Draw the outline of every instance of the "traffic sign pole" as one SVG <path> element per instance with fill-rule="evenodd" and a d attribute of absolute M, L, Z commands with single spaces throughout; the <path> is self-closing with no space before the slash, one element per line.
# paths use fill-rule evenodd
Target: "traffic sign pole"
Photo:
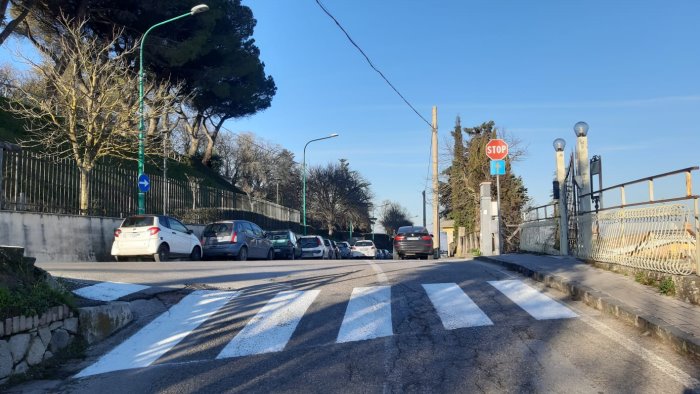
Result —
<path fill-rule="evenodd" d="M 503 139 L 491 139 L 487 144 L 485 150 L 487 155 L 492 161 L 492 175 L 495 171 L 496 178 L 497 196 L 497 227 L 498 235 L 497 239 L 498 245 L 498 251 L 499 255 L 502 254 L 503 248 L 501 240 L 501 214 L 500 181 L 500 175 L 501 173 L 505 174 L 505 161 L 504 161 L 508 154 L 508 145 Z"/>

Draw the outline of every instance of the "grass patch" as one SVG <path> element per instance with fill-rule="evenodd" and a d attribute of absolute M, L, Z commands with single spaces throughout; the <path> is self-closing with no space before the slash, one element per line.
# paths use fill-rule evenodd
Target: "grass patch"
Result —
<path fill-rule="evenodd" d="M 53 288 L 44 282 L 39 282 L 32 285 L 20 287 L 14 290 L 10 290 L 4 287 L 0 288 L 0 319 L 4 319 L 21 315 L 28 316 L 40 315 L 53 306 L 65 305 L 75 309 L 75 302 L 72 294 L 64 290 L 58 290 Z"/>
<path fill-rule="evenodd" d="M 642 284 L 647 285 L 653 285 L 657 282 L 656 281 L 653 277 L 648 276 L 645 272 L 641 271 L 638 271 L 635 275 L 635 281 Z"/>
<path fill-rule="evenodd" d="M 667 277 L 660 281 L 659 286 L 659 290 L 661 294 L 672 296 L 676 294 L 675 284 L 671 277 Z"/>

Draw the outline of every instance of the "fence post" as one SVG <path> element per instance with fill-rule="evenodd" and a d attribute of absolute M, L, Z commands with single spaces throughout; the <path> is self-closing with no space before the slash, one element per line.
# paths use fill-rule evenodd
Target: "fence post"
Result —
<path fill-rule="evenodd" d="M 566 173 L 564 153 L 564 145 L 562 139 L 561 148 L 560 150 L 555 141 L 556 157 L 556 174 L 558 185 L 560 191 L 559 196 L 559 237 L 560 255 L 566 256 L 569 253 L 568 248 L 568 219 L 566 191 L 565 183 L 566 181 Z"/>

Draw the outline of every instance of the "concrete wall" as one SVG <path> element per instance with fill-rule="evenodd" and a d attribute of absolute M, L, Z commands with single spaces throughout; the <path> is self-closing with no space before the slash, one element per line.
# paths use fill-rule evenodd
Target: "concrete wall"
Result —
<path fill-rule="evenodd" d="M 113 232 L 120 224 L 123 219 L 115 218 L 81 216 L 8 211 L 0 211 L 0 245 L 10 245 L 21 246 L 25 248 L 25 256 L 35 257 L 38 262 L 51 261 L 113 261 L 110 252 L 114 237 Z M 199 237 L 203 229 L 202 225 L 187 225 Z"/>

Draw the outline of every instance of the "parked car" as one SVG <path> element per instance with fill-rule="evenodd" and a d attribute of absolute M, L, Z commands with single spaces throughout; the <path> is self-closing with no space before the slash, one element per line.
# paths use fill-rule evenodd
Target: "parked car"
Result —
<path fill-rule="evenodd" d="M 335 249 L 332 244 L 332 241 L 328 240 L 330 239 L 323 238 L 323 241 L 325 246 L 328 250 L 328 259 L 336 259 L 336 253 Z"/>
<path fill-rule="evenodd" d="M 433 259 L 433 237 L 424 226 L 405 226 L 399 228 L 393 242 L 394 251 L 393 256 L 394 259 L 403 259 L 407 257 L 412 257 L 429 259 Z"/>
<path fill-rule="evenodd" d="M 377 255 L 377 250 L 375 245 L 373 241 L 369 240 L 360 240 L 355 243 L 351 248 L 352 252 L 352 258 L 368 258 L 375 259 Z"/>
<path fill-rule="evenodd" d="M 337 244 L 339 249 L 341 258 L 343 259 L 347 259 L 352 257 L 351 253 L 350 244 L 347 242 L 338 242 Z"/>
<path fill-rule="evenodd" d="M 207 225 L 202 234 L 201 243 L 205 258 L 225 258 L 232 257 L 240 261 L 244 261 L 249 258 L 264 259 L 270 260 L 274 258 L 274 252 L 271 241 L 267 237 L 265 232 L 258 226 L 254 223 L 243 220 L 231 220 L 215 222 Z"/>
<path fill-rule="evenodd" d="M 339 244 L 332 240 L 330 241 L 334 251 L 335 259 L 341 259 L 341 254 L 340 249 L 338 245 Z"/>
<path fill-rule="evenodd" d="M 287 259 L 293 260 L 301 257 L 301 248 L 298 244 L 296 235 L 290 230 L 283 230 L 279 231 L 271 231 L 267 233 L 272 243 L 274 249 L 275 257 L 283 257 Z"/>
<path fill-rule="evenodd" d="M 111 254 L 118 261 L 124 261 L 133 257 L 151 257 L 158 262 L 163 262 L 174 256 L 181 257 L 187 257 L 191 260 L 200 260 L 202 256 L 202 248 L 197 238 L 190 229 L 176 219 L 167 216 L 147 215 L 129 216 L 123 220 L 119 228 L 115 230 Z"/>
<path fill-rule="evenodd" d="M 383 259 L 385 258 L 384 253 L 385 252 L 381 249 L 377 249 L 376 259 Z"/>
<path fill-rule="evenodd" d="M 328 250 L 325 245 L 322 237 L 318 236 L 303 236 L 298 239 L 302 252 L 301 258 L 308 258 L 327 259 L 329 255 Z"/>
<path fill-rule="evenodd" d="M 392 259 L 392 254 L 389 250 L 385 249 L 382 249 L 383 253 L 383 259 Z"/>

